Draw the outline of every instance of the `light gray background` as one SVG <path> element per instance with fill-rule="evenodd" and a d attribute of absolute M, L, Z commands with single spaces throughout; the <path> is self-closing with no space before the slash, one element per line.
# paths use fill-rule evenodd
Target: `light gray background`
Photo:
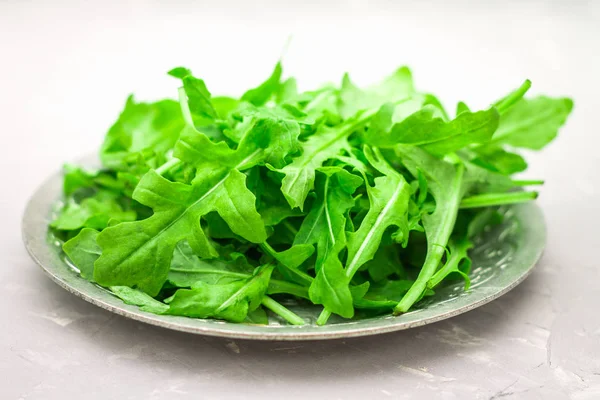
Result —
<path fill-rule="evenodd" d="M 317 1 L 304 3 L 220 1 L 213 5 L 181 1 L 166 3 L 142 0 L 118 2 L 0 2 L 0 122 L 2 150 L 0 157 L 0 292 L 2 296 L 0 339 L 0 399 L 181 399 L 294 398 L 561 399 L 600 399 L 600 301 L 598 251 L 600 111 L 598 101 L 600 3 L 556 1 L 432 2 L 338 1 L 319 6 Z M 549 227 L 549 246 L 535 273 L 507 296 L 468 314 L 421 328 L 369 338 L 327 342 L 265 343 L 214 339 L 168 331 L 126 320 L 86 303 L 55 286 L 28 257 L 20 241 L 20 218 L 27 198 L 46 175 L 68 161 L 95 150 L 131 91 L 143 100 L 175 95 L 177 83 L 164 74 L 169 68 L 182 64 L 204 77 L 213 93 L 235 94 L 266 77 L 290 34 L 294 36 L 284 58 L 286 73 L 298 76 L 304 89 L 337 78 L 348 69 L 359 83 L 369 83 L 403 63 L 412 66 L 418 88 L 437 92 L 448 106 L 460 99 L 482 107 L 530 77 L 534 84 L 532 92 L 573 96 L 576 109 L 559 139 L 543 153 L 532 155 L 530 176 L 547 179 L 539 204 L 544 208 Z"/>

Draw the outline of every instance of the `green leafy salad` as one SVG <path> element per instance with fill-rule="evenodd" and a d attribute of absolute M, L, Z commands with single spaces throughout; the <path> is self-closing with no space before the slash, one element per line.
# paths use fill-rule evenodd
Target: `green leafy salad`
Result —
<path fill-rule="evenodd" d="M 340 85 L 329 85 L 313 91 L 299 92 L 294 78 L 283 79 L 279 62 L 266 81 L 237 98 L 213 96 L 204 81 L 182 66 L 168 73 L 179 81 L 178 99 L 139 104 L 130 96 L 121 115 L 108 132 L 100 150 L 101 169 L 94 170 L 65 166 L 64 199 L 49 228 L 82 278 L 106 288 L 124 301 L 152 313 L 267 325 L 269 318 L 298 325 L 307 323 L 287 307 L 292 301 L 314 305 L 319 325 L 326 324 L 332 313 L 349 320 L 357 315 L 403 314 L 448 281 L 463 279 L 468 290 L 470 262 L 468 252 L 479 232 L 502 219 L 497 207 L 533 200 L 538 194 L 526 188 L 543 182 L 511 178 L 528 167 L 519 150 L 540 150 L 556 137 L 574 105 L 569 98 L 524 97 L 530 86 L 529 80 L 483 110 L 473 111 L 461 101 L 453 114 L 446 111 L 435 96 L 415 90 L 409 69 L 402 67 L 373 87 L 359 88 L 345 74 Z"/>

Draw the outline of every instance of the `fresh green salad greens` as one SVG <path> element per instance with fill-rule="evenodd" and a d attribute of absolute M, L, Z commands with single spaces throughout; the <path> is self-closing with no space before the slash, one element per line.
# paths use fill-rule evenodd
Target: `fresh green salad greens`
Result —
<path fill-rule="evenodd" d="M 49 227 L 63 242 L 64 252 L 83 278 L 109 289 L 119 298 L 148 312 L 267 325 L 269 315 L 299 325 L 306 322 L 283 305 L 291 300 L 312 303 L 321 313 L 317 323 L 325 325 L 332 313 L 350 319 L 356 314 L 405 313 L 447 280 L 463 279 L 469 289 L 469 251 L 478 232 L 502 219 L 496 207 L 533 200 L 538 193 L 522 189 L 542 182 L 513 180 L 512 176 L 528 167 L 519 150 L 539 150 L 554 139 L 573 107 L 571 99 L 545 97 L 523 98 L 530 86 L 529 80 L 483 110 L 473 111 L 461 101 L 452 118 L 435 96 L 415 90 L 410 70 L 403 66 L 376 86 L 360 89 L 345 74 L 340 87 L 329 85 L 313 91 L 298 92 L 294 78 L 283 79 L 279 62 L 269 78 L 238 98 L 212 96 L 204 81 L 180 66 L 168 73 L 179 81 L 178 99 L 139 104 L 130 96 L 121 115 L 108 132 L 99 152 L 103 168 L 93 171 L 67 165 L 64 180 L 64 205 Z"/>

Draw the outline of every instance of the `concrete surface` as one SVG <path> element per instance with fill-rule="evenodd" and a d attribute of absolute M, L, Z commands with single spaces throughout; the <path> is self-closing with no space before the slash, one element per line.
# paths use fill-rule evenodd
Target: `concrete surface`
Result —
<path fill-rule="evenodd" d="M 0 291 L 3 295 L 0 331 L 0 399 L 253 399 L 257 398 L 398 399 L 600 399 L 600 268 L 597 261 L 600 188 L 598 88 L 600 6 L 598 2 L 537 1 L 449 2 L 303 2 L 189 2 L 180 0 L 169 4 L 155 1 L 93 2 L 0 1 L 0 123 L 3 150 L 0 159 Z M 255 84 L 268 74 L 289 33 L 294 35 L 285 57 L 285 68 L 307 88 L 351 70 L 358 82 L 369 82 L 405 63 L 412 66 L 418 87 L 438 92 L 448 105 L 462 99 L 475 106 L 484 106 L 528 77 L 534 82 L 533 92 L 572 96 L 577 106 L 559 140 L 544 152 L 532 156 L 530 176 L 547 180 L 540 200 L 549 224 L 549 247 L 536 271 L 528 280 L 503 298 L 468 314 L 422 328 L 370 338 L 314 343 L 268 343 L 222 340 L 172 332 L 126 320 L 79 300 L 52 283 L 29 259 L 20 241 L 20 218 L 27 197 L 48 173 L 67 161 L 94 150 L 131 91 L 146 99 L 175 95 L 176 83 L 163 73 L 172 67 L 184 63 L 205 78 L 213 92 L 239 94 L 241 87 Z"/>

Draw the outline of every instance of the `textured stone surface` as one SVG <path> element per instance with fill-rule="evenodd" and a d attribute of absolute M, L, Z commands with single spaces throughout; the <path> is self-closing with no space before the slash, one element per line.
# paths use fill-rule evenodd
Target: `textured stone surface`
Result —
<path fill-rule="evenodd" d="M 0 4 L 0 101 L 3 147 L 0 172 L 3 187 L 0 199 L 0 289 L 3 297 L 0 357 L 1 399 L 132 399 L 345 398 L 536 399 L 600 399 L 600 268 L 596 257 L 600 174 L 598 92 L 600 6 L 591 2 L 494 1 L 472 7 L 466 1 L 421 3 L 338 1 L 322 4 L 285 5 L 272 1 L 245 3 L 224 1 L 213 7 L 182 1 L 170 5 L 144 1 L 106 2 L 95 6 L 63 2 L 4 2 Z M 369 82 L 404 62 L 412 66 L 420 89 L 437 91 L 448 105 L 460 99 L 482 107 L 528 76 L 534 83 L 533 92 L 573 96 L 576 105 L 571 120 L 559 139 L 545 152 L 531 157 L 531 175 L 547 179 L 539 202 L 545 211 L 549 229 L 548 248 L 536 271 L 520 286 L 497 301 L 459 317 L 417 329 L 368 338 L 328 342 L 266 343 L 215 339 L 172 332 L 130 321 L 99 309 L 72 296 L 47 279 L 27 256 L 20 240 L 20 217 L 28 194 L 63 161 L 94 151 L 130 91 L 145 99 L 173 95 L 174 82 L 162 73 L 177 64 L 186 64 L 203 76 L 214 92 L 237 93 L 237 87 L 262 80 L 291 32 L 295 36 L 286 56 L 288 72 L 302 76 L 300 84 L 305 87 L 336 78 L 345 68 L 355 72 L 357 82 Z"/>

